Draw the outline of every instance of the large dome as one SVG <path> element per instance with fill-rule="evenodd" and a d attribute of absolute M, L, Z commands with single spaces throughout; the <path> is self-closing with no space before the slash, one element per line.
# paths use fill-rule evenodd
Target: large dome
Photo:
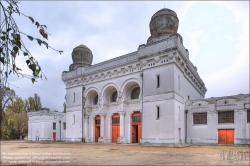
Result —
<path fill-rule="evenodd" d="M 169 9 L 165 8 L 163 8 L 155 13 L 152 17 L 149 25 L 150 29 L 151 36 L 150 37 L 148 40 L 152 40 L 153 38 L 157 38 L 168 35 L 172 34 L 177 33 L 179 20 L 178 19 L 177 14 L 173 11 Z"/>
<path fill-rule="evenodd" d="M 72 52 L 72 56 L 73 64 L 70 65 L 70 70 L 73 70 L 79 67 L 83 67 L 90 66 L 92 64 L 93 58 L 92 52 L 89 48 L 84 45 L 80 45 L 76 47 L 75 47 Z"/>

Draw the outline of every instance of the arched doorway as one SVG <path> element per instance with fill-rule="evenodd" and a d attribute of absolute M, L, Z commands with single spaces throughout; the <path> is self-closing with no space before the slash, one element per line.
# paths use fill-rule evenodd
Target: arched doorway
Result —
<path fill-rule="evenodd" d="M 134 112 L 132 115 L 132 131 L 131 129 L 132 133 L 132 143 L 140 143 L 141 135 L 142 137 L 141 122 L 141 114 L 138 110 L 138 112 Z"/>
<path fill-rule="evenodd" d="M 100 116 L 99 115 L 95 117 L 95 142 L 98 142 L 98 138 L 100 137 Z"/>
<path fill-rule="evenodd" d="M 116 115 L 115 113 L 112 117 L 112 143 L 117 143 L 117 140 L 120 135 L 120 115 L 116 113 Z"/>

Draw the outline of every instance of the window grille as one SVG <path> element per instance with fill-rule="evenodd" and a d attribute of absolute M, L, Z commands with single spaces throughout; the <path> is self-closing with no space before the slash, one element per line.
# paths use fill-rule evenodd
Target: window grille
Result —
<path fill-rule="evenodd" d="M 117 96 L 117 91 L 115 91 L 111 96 L 111 102 L 116 102 Z"/>
<path fill-rule="evenodd" d="M 132 122 L 141 122 L 141 116 L 133 116 L 132 118 Z"/>
<path fill-rule="evenodd" d="M 220 111 L 222 112 L 218 112 L 218 123 L 234 123 L 234 111 Z"/>
<path fill-rule="evenodd" d="M 100 124 L 100 120 L 95 120 L 95 124 Z"/>
<path fill-rule="evenodd" d="M 112 118 L 112 124 L 119 124 L 120 122 L 120 118 Z"/>
<path fill-rule="evenodd" d="M 133 89 L 131 95 L 131 99 L 139 99 L 140 91 L 140 87 L 137 87 Z"/>
<path fill-rule="evenodd" d="M 193 124 L 207 124 L 207 112 L 203 113 L 194 113 L 193 116 Z"/>

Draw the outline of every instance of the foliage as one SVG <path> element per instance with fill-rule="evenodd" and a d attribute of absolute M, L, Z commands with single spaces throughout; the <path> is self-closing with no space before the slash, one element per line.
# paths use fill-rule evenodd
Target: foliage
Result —
<path fill-rule="evenodd" d="M 0 1 L 1 20 L 0 39 L 0 67 L 2 63 L 2 65 L 0 74 L 5 78 L 4 86 L 5 85 L 9 75 L 12 73 L 18 76 L 20 75 L 24 77 L 30 78 L 33 83 L 39 78 L 45 77 L 46 78 L 42 71 L 41 67 L 26 47 L 22 39 L 25 36 L 32 41 L 36 41 L 40 46 L 45 45 L 47 49 L 50 48 L 57 51 L 61 54 L 63 51 L 56 50 L 50 46 L 47 42 L 29 35 L 19 29 L 13 16 L 14 14 L 28 18 L 36 27 L 39 33 L 44 39 L 48 40 L 49 33 L 47 31 L 47 26 L 43 25 L 36 21 L 30 16 L 27 16 L 19 10 L 19 2 L 16 0 L 6 0 L 4 1 Z M 16 65 L 16 60 L 21 53 L 26 59 L 26 63 L 28 68 L 32 71 L 32 75 L 23 74 L 21 68 Z M 0 82 L 1 84 L 1 79 Z"/>
<path fill-rule="evenodd" d="M 42 106 L 41 99 L 40 101 L 40 97 L 39 95 L 35 93 L 34 96 L 35 97 L 29 97 L 29 98 L 25 100 L 25 107 L 27 111 L 37 111 L 41 110 Z"/>

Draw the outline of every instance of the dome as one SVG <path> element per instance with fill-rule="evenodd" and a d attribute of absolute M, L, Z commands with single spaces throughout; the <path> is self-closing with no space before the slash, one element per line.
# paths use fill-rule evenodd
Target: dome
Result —
<path fill-rule="evenodd" d="M 148 39 L 150 40 L 154 38 L 158 38 L 164 36 L 172 34 L 177 33 L 179 20 L 178 19 L 177 14 L 173 11 L 169 9 L 165 8 L 163 8 L 155 13 L 152 17 L 149 25 L 150 29 L 151 37 Z"/>
<path fill-rule="evenodd" d="M 92 64 L 93 58 L 92 52 L 87 46 L 83 45 L 78 45 L 80 46 L 75 47 L 72 52 L 72 56 L 73 64 L 70 65 L 70 70 L 73 70 L 79 67 L 83 67 L 90 66 Z"/>

